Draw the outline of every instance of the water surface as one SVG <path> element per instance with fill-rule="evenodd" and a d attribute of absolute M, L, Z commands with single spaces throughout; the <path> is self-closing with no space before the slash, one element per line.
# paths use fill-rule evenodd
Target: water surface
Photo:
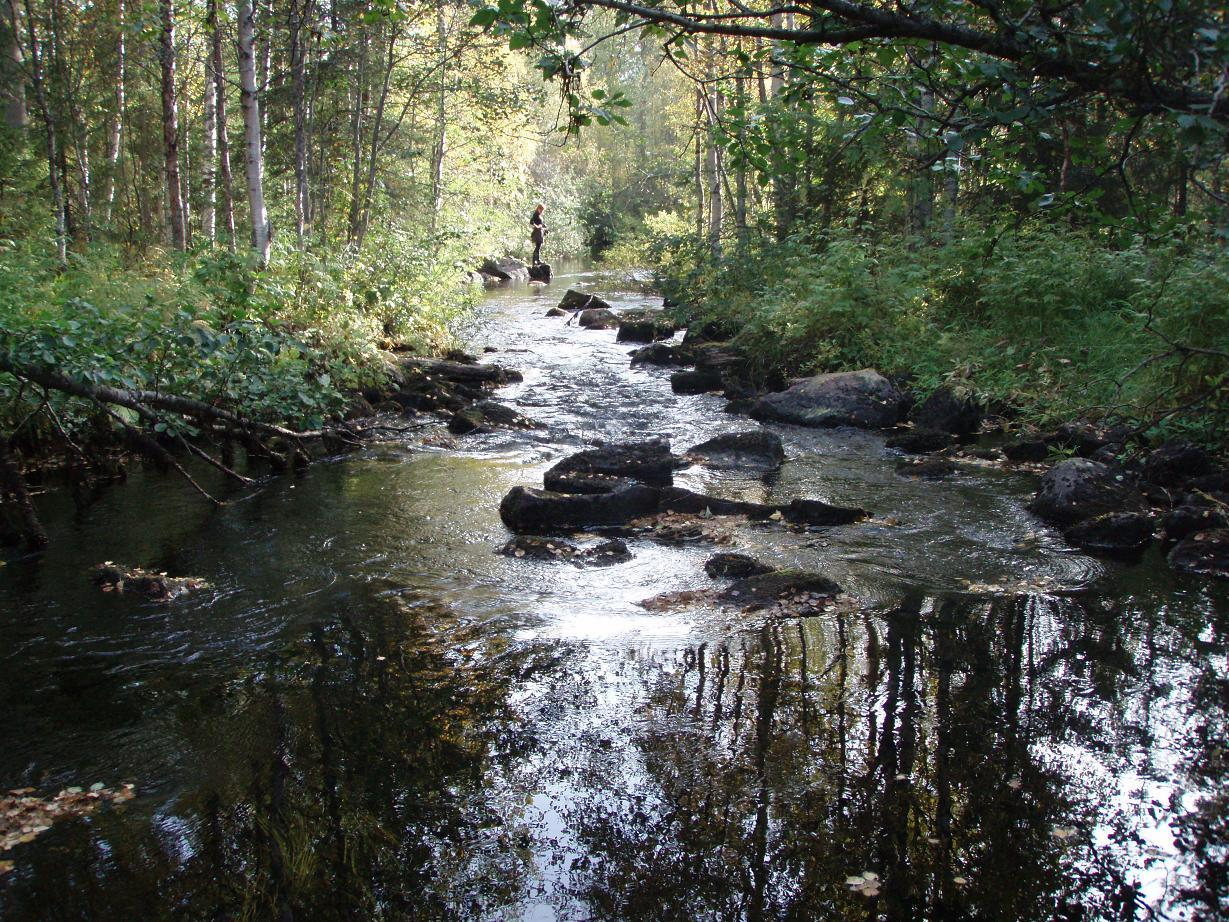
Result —
<path fill-rule="evenodd" d="M 759 501 L 811 497 L 872 510 L 871 522 L 810 532 L 739 525 L 733 546 L 773 563 L 818 570 L 841 582 L 855 602 L 818 617 L 783 620 L 695 606 L 659 613 L 636 604 L 659 593 L 712 586 L 701 566 L 714 547 L 632 541 L 633 561 L 601 570 L 513 559 L 493 553 L 507 539 L 496 506 L 514 484 L 539 484 L 546 466 L 595 440 L 668 436 L 678 451 L 713 435 L 756 425 L 723 412 L 720 398 L 673 396 L 665 369 L 629 369 L 627 346 L 544 315 L 570 284 L 599 292 L 619 308 L 660 303 L 579 268 L 547 288 L 512 285 L 489 294 L 468 336 L 525 377 L 497 397 L 548 426 L 539 432 L 469 436 L 452 448 L 422 444 L 430 429 L 319 464 L 213 509 L 176 479 L 142 470 L 82 511 L 55 491 L 41 499 L 54 544 L 42 558 L 9 558 L 0 570 L 0 788 L 136 783 L 136 800 L 61 824 L 8 854 L 17 869 L 0 879 L 0 915 L 7 919 L 1210 919 L 1229 911 L 1226 587 L 1172 574 L 1155 551 L 1130 567 L 1077 554 L 1023 509 L 1035 485 L 1030 476 L 985 468 L 938 483 L 904 480 L 879 434 L 777 427 L 791 460 L 772 479 L 691 469 L 677 479 L 690 488 Z M 167 605 L 97 591 L 86 570 L 104 559 L 206 578 L 212 588 Z"/>

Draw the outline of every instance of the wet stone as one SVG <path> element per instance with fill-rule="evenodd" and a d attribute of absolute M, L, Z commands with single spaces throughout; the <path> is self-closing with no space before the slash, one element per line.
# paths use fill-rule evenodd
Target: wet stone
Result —
<path fill-rule="evenodd" d="M 718 602 L 750 610 L 763 608 L 800 596 L 812 596 L 825 599 L 832 599 L 842 591 L 840 586 L 832 580 L 819 574 L 797 570 L 777 570 L 772 572 L 740 579 L 722 591 L 718 596 Z"/>
<path fill-rule="evenodd" d="M 663 343 L 654 343 L 635 350 L 632 354 L 630 363 L 633 367 L 641 365 L 651 365 L 664 366 L 685 364 L 675 348 Z"/>
<path fill-rule="evenodd" d="M 1185 538 L 1172 548 L 1168 555 L 1168 560 L 1171 566 L 1180 571 L 1223 579 L 1229 579 L 1229 529 L 1214 529 L 1207 531 L 1197 532 Z"/>
<path fill-rule="evenodd" d="M 619 324 L 619 319 L 611 310 L 604 308 L 589 308 L 580 312 L 578 316 L 578 325 L 585 329 L 596 330 L 606 330 L 616 328 Z"/>
<path fill-rule="evenodd" d="M 950 433 L 934 429 L 916 428 L 893 436 L 887 440 L 886 447 L 904 452 L 908 454 L 923 454 L 942 450 L 952 444 L 953 438 Z"/>
<path fill-rule="evenodd" d="M 939 480 L 956 474 L 960 468 L 956 463 L 942 459 L 923 459 L 919 460 L 903 460 L 896 467 L 896 474 L 916 479 L 931 480 Z"/>
<path fill-rule="evenodd" d="M 513 488 L 502 500 L 499 509 L 501 520 L 513 532 L 535 534 L 555 534 L 572 532 L 593 526 L 624 525 L 637 518 L 655 513 L 658 507 L 659 490 L 638 484 L 623 484 L 607 493 L 593 494 L 565 494 L 519 486 Z"/>
<path fill-rule="evenodd" d="M 728 578 L 741 579 L 773 572 L 776 568 L 762 562 L 748 555 L 734 552 L 721 552 L 712 556 L 705 562 L 704 569 L 709 576 L 715 578 Z"/>
<path fill-rule="evenodd" d="M 717 467 L 746 467 L 772 469 L 779 468 L 786 458 L 781 438 L 776 434 L 764 428 L 750 431 L 722 434 L 692 447 L 684 454 L 687 459 Z"/>
<path fill-rule="evenodd" d="M 674 392 L 681 395 L 693 395 L 724 390 L 724 384 L 721 374 L 714 370 L 691 370 L 675 372 L 671 375 L 670 380 L 671 387 Z"/>
<path fill-rule="evenodd" d="M 1076 458 L 1060 462 L 1043 476 L 1039 490 L 1029 507 L 1032 512 L 1044 519 L 1062 524 L 1071 524 L 1087 518 L 1109 512 L 1147 512 L 1149 507 L 1132 480 L 1125 473 L 1098 462 Z"/>
<path fill-rule="evenodd" d="M 188 577 L 171 577 L 166 574 L 118 565 L 108 561 L 94 567 L 91 572 L 91 580 L 105 592 L 135 593 L 156 601 L 170 601 L 188 592 L 209 587 L 203 579 Z"/>
<path fill-rule="evenodd" d="M 1040 462 L 1046 460 L 1049 454 L 1049 445 L 1043 439 L 1025 439 L 1006 443 L 1002 447 L 1002 453 L 1007 460 L 1013 462 Z"/>
<path fill-rule="evenodd" d="M 921 404 L 914 409 L 911 415 L 912 420 L 918 428 L 944 432 L 961 437 L 967 437 L 977 432 L 982 422 L 982 408 L 973 396 L 947 387 L 939 387 Z"/>
<path fill-rule="evenodd" d="M 1064 531 L 1064 538 L 1071 544 L 1086 550 L 1109 553 L 1130 553 L 1142 550 L 1152 541 L 1154 529 L 1152 517 L 1139 513 L 1108 513 L 1086 519 L 1071 526 Z"/>
<path fill-rule="evenodd" d="M 573 312 L 580 311 L 587 308 L 610 309 L 610 305 L 605 301 L 594 294 L 582 292 L 574 289 L 569 289 L 562 298 L 558 306 L 562 311 Z"/>
<path fill-rule="evenodd" d="M 608 444 L 581 451 L 562 460 L 549 469 L 544 476 L 544 486 L 549 490 L 560 492 L 601 493 L 609 492 L 617 481 L 630 480 L 653 486 L 671 486 L 677 459 L 670 453 L 670 443 L 661 439 L 642 442 Z"/>
<path fill-rule="evenodd" d="M 750 415 L 757 419 L 784 422 L 814 427 L 892 428 L 900 420 L 905 404 L 905 398 L 890 381 L 873 369 L 864 369 L 859 371 L 824 374 L 803 380 L 785 390 L 759 399 Z"/>
<path fill-rule="evenodd" d="M 616 341 L 621 342 L 631 342 L 650 343 L 671 338 L 676 331 L 676 325 L 670 318 L 658 312 L 631 312 L 621 315 Z"/>
<path fill-rule="evenodd" d="M 1229 502 L 1221 502 L 1207 494 L 1193 494 L 1180 505 L 1169 512 L 1162 521 L 1162 530 L 1164 541 L 1173 543 L 1197 532 L 1229 528 Z"/>

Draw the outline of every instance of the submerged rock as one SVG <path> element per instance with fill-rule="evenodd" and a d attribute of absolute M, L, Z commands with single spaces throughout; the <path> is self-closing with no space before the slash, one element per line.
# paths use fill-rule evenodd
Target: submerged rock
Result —
<path fill-rule="evenodd" d="M 1126 553 L 1140 551 L 1152 541 L 1154 527 L 1151 517 L 1141 513 L 1122 513 L 1114 512 L 1091 517 L 1068 527 L 1064 532 L 1064 538 L 1071 544 L 1088 550 L 1112 553 Z"/>
<path fill-rule="evenodd" d="M 108 561 L 94 567 L 91 572 L 91 580 L 106 592 L 135 592 L 157 601 L 170 601 L 187 592 L 208 587 L 204 580 L 188 577 L 175 578 L 163 573 L 121 566 Z"/>
<path fill-rule="evenodd" d="M 778 435 L 765 428 L 742 432 L 722 434 L 692 447 L 685 453 L 685 457 L 698 462 L 720 467 L 751 467 L 773 469 L 779 468 L 786 458 L 782 442 Z"/>
<path fill-rule="evenodd" d="M 952 436 L 949 432 L 933 429 L 916 428 L 893 436 L 887 440 L 886 447 L 902 451 L 908 454 L 923 454 L 941 450 L 952 444 Z"/>
<path fill-rule="evenodd" d="M 934 430 L 962 437 L 967 437 L 976 433 L 981 424 L 983 413 L 981 406 L 972 395 L 958 392 L 948 387 L 939 387 L 921 404 L 914 409 L 911 415 L 912 420 L 918 428 Z"/>
<path fill-rule="evenodd" d="M 556 317 L 569 316 L 567 311 L 557 307 L 553 307 L 547 311 L 545 315 L 547 317 Z"/>
<path fill-rule="evenodd" d="M 650 343 L 671 338 L 677 330 L 675 322 L 657 311 L 651 312 L 629 312 L 621 316 L 616 342 L 629 342 Z"/>
<path fill-rule="evenodd" d="M 764 608 L 802 595 L 831 599 L 841 593 L 841 587 L 832 580 L 819 574 L 796 570 L 777 570 L 772 572 L 748 577 L 737 581 L 717 595 L 720 602 L 748 609 Z"/>
<path fill-rule="evenodd" d="M 619 325 L 619 319 L 612 311 L 606 308 L 587 308 L 580 312 L 578 318 L 578 325 L 586 329 L 599 330 L 613 329 Z"/>
<path fill-rule="evenodd" d="M 626 543 L 620 539 L 605 541 L 591 548 L 584 549 L 557 538 L 548 538 L 530 535 L 518 535 L 499 549 L 499 553 L 509 557 L 548 561 L 559 560 L 587 566 L 607 566 L 633 559 L 632 554 Z"/>
<path fill-rule="evenodd" d="M 575 312 L 590 308 L 610 310 L 610 305 L 598 296 L 573 289 L 569 289 L 562 298 L 558 306 L 562 311 Z"/>
<path fill-rule="evenodd" d="M 639 484 L 621 484 L 607 493 L 566 494 L 520 486 L 514 487 L 502 500 L 499 510 L 502 522 L 513 532 L 536 534 L 568 533 L 589 527 L 625 525 L 634 519 L 655 513 L 658 506 L 658 489 Z"/>
<path fill-rule="evenodd" d="M 1229 579 L 1229 529 L 1213 529 L 1192 534 L 1175 545 L 1168 555 L 1169 564 L 1180 571 L 1224 579 Z"/>
<path fill-rule="evenodd" d="M 958 473 L 960 469 L 956 463 L 945 459 L 915 459 L 901 461 L 896 467 L 896 474 L 903 476 L 917 479 L 930 480 L 938 480 Z"/>
<path fill-rule="evenodd" d="M 863 509 L 835 506 L 818 500 L 797 498 L 784 505 L 731 500 L 711 496 L 676 487 L 661 490 L 660 507 L 662 512 L 723 516 L 735 515 L 757 520 L 785 521 L 791 524 L 817 526 L 832 526 L 856 523 L 866 518 L 867 514 Z"/>
<path fill-rule="evenodd" d="M 549 469 L 544 476 L 544 486 L 549 490 L 560 492 L 591 493 L 607 493 L 622 481 L 635 481 L 652 486 L 662 487 L 672 485 L 677 459 L 671 454 L 669 441 L 656 439 L 644 442 L 607 444 L 584 450 L 562 460 Z"/>
<path fill-rule="evenodd" d="M 1043 476 L 1039 490 L 1029 507 L 1032 512 L 1044 519 L 1061 524 L 1073 524 L 1084 519 L 1110 512 L 1124 512 L 1147 513 L 1148 506 L 1144 498 L 1127 475 L 1098 462 L 1076 458 L 1060 462 Z"/>
<path fill-rule="evenodd" d="M 732 552 L 722 552 L 714 555 L 705 562 L 704 569 L 711 578 L 731 578 L 740 579 L 774 572 L 775 568 L 748 555 Z"/>
<path fill-rule="evenodd" d="M 858 371 L 821 374 L 795 384 L 784 391 L 764 396 L 757 401 L 751 415 L 756 419 L 779 421 L 814 427 L 851 426 L 861 428 L 891 428 L 899 422 L 905 401 L 903 395 L 882 375 L 870 368 Z"/>

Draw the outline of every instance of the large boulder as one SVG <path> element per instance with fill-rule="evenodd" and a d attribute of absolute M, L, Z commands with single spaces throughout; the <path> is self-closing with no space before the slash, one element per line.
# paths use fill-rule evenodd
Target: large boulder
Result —
<path fill-rule="evenodd" d="M 530 280 L 546 283 L 550 282 L 552 277 L 552 270 L 550 264 L 540 263 L 537 265 L 528 267 L 528 275 Z"/>
<path fill-rule="evenodd" d="M 1229 529 L 1215 529 L 1195 533 L 1183 539 L 1168 554 L 1169 563 L 1177 570 L 1224 579 L 1229 579 Z"/>
<path fill-rule="evenodd" d="M 1071 524 L 1099 515 L 1112 512 L 1146 513 L 1149 507 L 1132 480 L 1124 473 L 1101 463 L 1081 458 L 1072 458 L 1059 463 L 1042 477 L 1040 489 L 1028 508 L 1043 519 L 1062 524 Z"/>
<path fill-rule="evenodd" d="M 1151 516 L 1139 513 L 1129 513 L 1111 512 L 1089 518 L 1068 527 L 1064 532 L 1064 538 L 1071 544 L 1088 550 L 1109 553 L 1132 553 L 1144 549 L 1152 540 L 1154 528 Z"/>
<path fill-rule="evenodd" d="M 671 454 L 669 442 L 659 439 L 642 442 L 607 444 L 588 449 L 567 457 L 554 465 L 544 474 L 544 486 L 550 491 L 579 493 L 607 493 L 626 481 L 635 481 L 655 487 L 667 487 L 672 485 L 677 459 Z"/>
<path fill-rule="evenodd" d="M 905 401 L 903 396 L 892 383 L 872 368 L 857 371 L 822 374 L 806 379 L 780 392 L 763 396 L 754 406 L 751 414 L 755 419 L 779 421 L 814 427 L 851 426 L 861 428 L 891 428 L 899 422 Z"/>
<path fill-rule="evenodd" d="M 981 424 L 983 414 L 981 406 L 971 395 L 959 393 L 948 387 L 940 387 L 912 411 L 911 418 L 917 428 L 939 431 L 962 437 L 967 437 L 976 433 Z"/>
<path fill-rule="evenodd" d="M 1006 443 L 1002 446 L 1002 453 L 1007 460 L 1013 462 L 1038 462 L 1043 461 L 1049 456 L 1049 446 L 1045 440 L 1028 438 Z"/>
<path fill-rule="evenodd" d="M 573 289 L 568 289 L 558 305 L 564 311 L 575 312 L 589 308 L 610 309 L 610 305 L 598 296 Z"/>
<path fill-rule="evenodd" d="M 671 338 L 676 331 L 676 325 L 670 318 L 657 311 L 628 312 L 621 316 L 616 342 L 650 343 Z"/>
<path fill-rule="evenodd" d="M 775 469 L 780 467 L 786 456 L 780 437 L 767 429 L 758 429 L 750 431 L 722 434 L 694 446 L 686 452 L 686 457 L 690 460 L 718 467 L 736 468 L 745 467 Z"/>
<path fill-rule="evenodd" d="M 613 329 L 619 325 L 619 319 L 611 310 L 604 308 L 590 308 L 580 311 L 578 318 L 578 325 L 587 329 L 600 330 Z"/>
<path fill-rule="evenodd" d="M 624 483 L 605 493 L 565 494 L 519 486 L 515 487 L 504 497 L 499 508 L 501 520 L 511 530 L 518 533 L 547 534 L 575 532 L 589 527 L 624 525 L 636 518 L 656 513 L 658 506 L 658 489 L 640 484 Z"/>
<path fill-rule="evenodd" d="M 489 257 L 485 259 L 481 267 L 481 273 L 502 281 L 526 281 L 530 278 L 529 267 L 524 263 L 514 258 L 506 257 Z"/>

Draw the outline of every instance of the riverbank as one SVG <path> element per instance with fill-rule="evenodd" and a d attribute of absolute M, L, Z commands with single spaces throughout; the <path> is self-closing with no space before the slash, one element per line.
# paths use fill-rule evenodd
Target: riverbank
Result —
<path fill-rule="evenodd" d="M 968 393 L 1025 435 L 1077 420 L 1137 430 L 1145 445 L 1180 436 L 1219 450 L 1229 445 L 1229 351 L 1229 266 L 1223 248 L 1177 237 L 1148 243 L 1027 225 L 1020 229 L 964 227 L 953 243 L 908 245 L 838 230 L 822 241 L 756 242 L 716 263 L 662 239 L 651 247 L 682 320 L 733 340 L 767 379 L 872 367 L 909 386 L 923 398 L 943 384 Z"/>

